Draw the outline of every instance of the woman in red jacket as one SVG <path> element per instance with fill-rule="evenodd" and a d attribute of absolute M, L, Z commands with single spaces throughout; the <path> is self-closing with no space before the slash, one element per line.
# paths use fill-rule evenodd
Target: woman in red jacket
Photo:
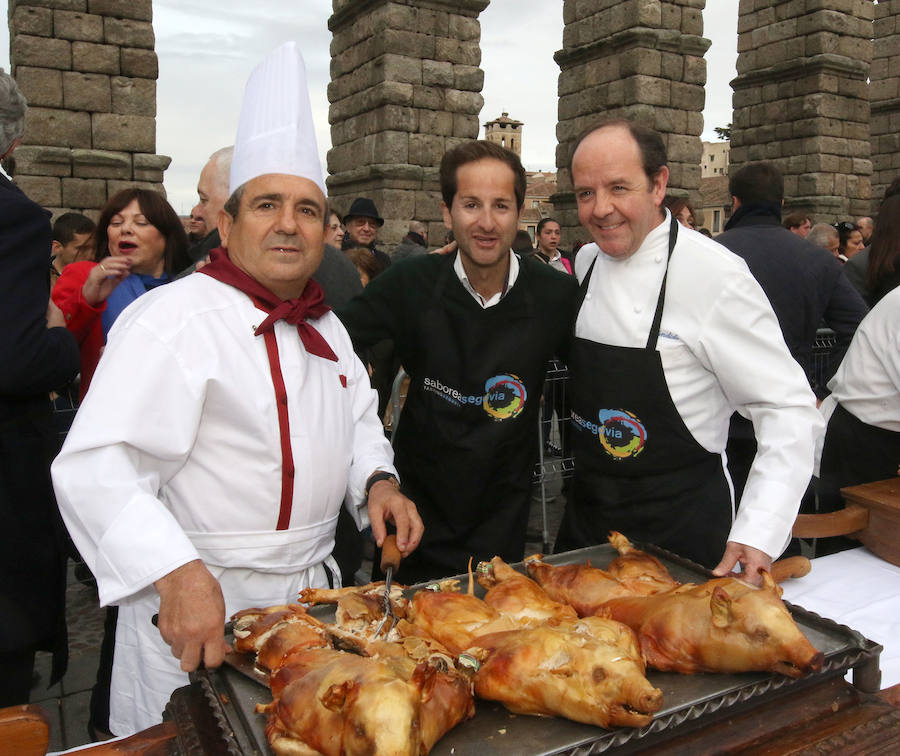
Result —
<path fill-rule="evenodd" d="M 121 190 L 109 199 L 98 220 L 95 242 L 95 262 L 83 261 L 68 265 L 52 290 L 52 299 L 63 312 L 67 328 L 77 337 L 81 351 L 81 370 L 80 399 L 85 395 L 99 360 L 110 328 L 117 317 L 129 304 L 150 289 L 169 282 L 173 273 L 187 267 L 187 237 L 178 216 L 165 199 L 157 192 L 136 188 Z"/>

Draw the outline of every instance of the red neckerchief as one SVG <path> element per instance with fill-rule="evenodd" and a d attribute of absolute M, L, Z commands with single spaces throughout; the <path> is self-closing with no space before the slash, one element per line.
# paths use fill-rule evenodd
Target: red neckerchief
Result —
<path fill-rule="evenodd" d="M 282 319 L 297 327 L 300 339 L 308 353 L 334 361 L 339 359 L 317 329 L 306 322 L 306 318 L 318 319 L 332 309 L 324 303 L 324 293 L 320 285 L 313 279 L 309 280 L 300 297 L 286 300 L 280 298 L 239 268 L 231 261 L 225 248 L 220 247 L 210 252 L 210 262 L 198 271 L 236 288 L 247 294 L 259 308 L 270 314 L 256 329 L 254 335 L 262 335 L 268 331 L 274 331 L 275 322 Z"/>
<path fill-rule="evenodd" d="M 292 509 L 295 471 L 292 452 L 287 393 L 282 373 L 276 337 L 274 331 L 275 323 L 282 319 L 297 327 L 300 339 L 308 353 L 334 361 L 339 360 L 324 338 L 305 318 L 319 318 L 332 309 L 324 303 L 324 294 L 319 284 L 310 278 L 300 298 L 282 300 L 234 264 L 230 259 L 226 249 L 220 247 L 210 253 L 211 262 L 198 271 L 204 273 L 247 294 L 257 307 L 270 314 L 253 332 L 264 337 L 275 395 L 275 403 L 279 425 L 279 434 L 282 457 L 282 490 L 276 530 L 286 530 L 290 524 Z M 341 384 L 346 388 L 346 377 L 340 375 Z"/>

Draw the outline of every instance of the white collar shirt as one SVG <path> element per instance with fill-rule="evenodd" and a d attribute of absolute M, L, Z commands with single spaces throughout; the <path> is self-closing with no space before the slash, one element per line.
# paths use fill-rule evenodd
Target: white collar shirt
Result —
<path fill-rule="evenodd" d="M 509 253 L 510 258 L 509 269 L 505 286 L 497 293 L 486 299 L 479 294 L 471 284 L 463 266 L 460 254 L 457 251 L 454 263 L 454 270 L 456 274 L 463 286 L 484 309 L 491 307 L 499 303 L 513 286 L 518 276 L 519 270 L 519 262 L 517 256 L 511 249 Z"/>

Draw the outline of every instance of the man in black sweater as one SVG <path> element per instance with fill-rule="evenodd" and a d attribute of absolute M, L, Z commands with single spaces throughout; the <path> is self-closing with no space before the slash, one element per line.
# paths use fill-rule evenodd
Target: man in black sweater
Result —
<path fill-rule="evenodd" d="M 577 288 L 576 280 L 530 258 L 519 259 L 510 249 L 524 200 L 525 174 L 518 157 L 497 145 L 482 141 L 465 143 L 445 153 L 440 171 L 445 226 L 452 229 L 458 245 L 456 254 L 422 256 L 390 268 L 369 284 L 362 294 L 339 313 L 359 350 L 384 338 L 393 338 L 401 362 L 412 380 L 395 436 L 395 460 L 404 493 L 416 502 L 426 528 L 420 547 L 402 565 L 399 578 L 409 583 L 465 572 L 468 557 L 483 561 L 498 555 L 510 562 L 523 558 L 532 474 L 538 451 L 534 442 L 547 360 L 555 354 L 565 354 L 571 331 Z"/>

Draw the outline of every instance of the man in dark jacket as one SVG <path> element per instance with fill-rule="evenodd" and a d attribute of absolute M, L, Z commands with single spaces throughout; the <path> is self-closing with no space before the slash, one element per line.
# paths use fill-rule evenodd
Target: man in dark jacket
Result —
<path fill-rule="evenodd" d="M 829 253 L 781 226 L 781 210 L 784 192 L 782 174 L 770 163 L 758 162 L 746 165 L 729 178 L 729 190 L 733 199 L 733 212 L 724 232 L 715 240 L 743 258 L 766 294 L 778 319 L 786 343 L 793 357 L 811 377 L 813 365 L 812 353 L 817 329 L 823 322 L 836 332 L 837 342 L 821 387 L 813 387 L 822 398 L 825 384 L 836 368 L 848 346 L 859 323 L 868 311 L 866 304 L 845 277 L 840 263 Z M 734 416 L 727 453 L 737 496 L 743 487 L 756 447 L 749 421 Z"/>
<path fill-rule="evenodd" d="M 393 252 L 392 259 L 394 262 L 411 257 L 420 256 L 428 253 L 427 246 L 428 233 L 426 225 L 419 221 L 410 221 L 407 234 Z"/>
<path fill-rule="evenodd" d="M 62 388 L 75 377 L 80 364 L 77 340 L 65 329 L 62 314 L 49 300 L 47 261 L 51 243 L 50 213 L 32 201 L 0 173 L 0 278 L 3 327 L 0 331 L 0 485 L 0 618 L 0 707 L 28 703 L 36 649 L 54 651 L 51 684 L 63 676 L 66 660 L 64 534 L 50 484 L 49 465 L 55 442 L 48 392 Z M 9 156 L 23 133 L 26 104 L 13 79 L 0 68 L 0 160 Z"/>

